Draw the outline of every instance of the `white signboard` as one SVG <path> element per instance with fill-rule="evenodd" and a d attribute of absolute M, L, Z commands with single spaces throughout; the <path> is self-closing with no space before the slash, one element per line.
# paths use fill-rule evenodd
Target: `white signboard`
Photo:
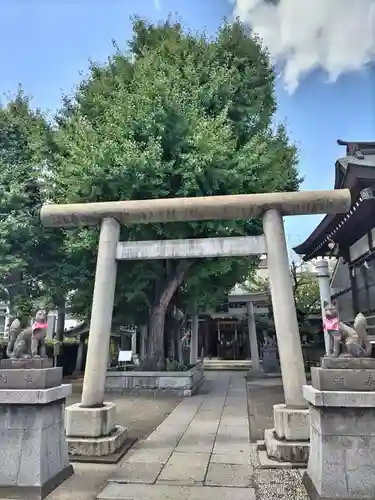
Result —
<path fill-rule="evenodd" d="M 132 351 L 119 351 L 118 360 L 118 362 L 130 362 L 132 359 Z"/>

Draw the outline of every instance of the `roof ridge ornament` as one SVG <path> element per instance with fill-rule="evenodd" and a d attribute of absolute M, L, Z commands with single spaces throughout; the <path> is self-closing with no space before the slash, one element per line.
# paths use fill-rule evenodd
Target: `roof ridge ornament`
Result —
<path fill-rule="evenodd" d="M 374 190 L 371 188 L 369 187 L 362 190 L 361 190 L 360 194 L 360 198 L 363 200 L 373 199 L 374 197 Z"/>

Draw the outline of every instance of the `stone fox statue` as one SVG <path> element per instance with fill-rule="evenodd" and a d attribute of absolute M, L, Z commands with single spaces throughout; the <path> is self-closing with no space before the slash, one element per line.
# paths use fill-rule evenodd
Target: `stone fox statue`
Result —
<path fill-rule="evenodd" d="M 353 328 L 340 321 L 335 304 L 324 302 L 324 327 L 327 331 L 329 335 L 329 351 L 328 355 L 336 357 L 340 355 L 341 345 L 343 348 L 343 355 L 354 357 L 370 357 L 371 353 L 372 347 L 367 337 L 367 322 L 365 316 L 360 312 L 355 318 Z"/>
<path fill-rule="evenodd" d="M 365 317 L 361 312 L 355 318 L 353 328 L 340 322 L 340 329 L 342 333 L 342 341 L 346 348 L 346 352 L 349 356 L 358 357 L 371 357 L 372 346 L 367 336 L 367 321 Z"/>
<path fill-rule="evenodd" d="M 7 356 L 12 359 L 20 358 L 41 357 L 46 357 L 45 343 L 45 339 L 47 332 L 46 314 L 42 311 L 38 311 L 35 317 L 34 323 L 22 331 L 21 329 L 19 320 L 14 320 L 10 328 L 10 339 L 7 350 Z"/>
<path fill-rule="evenodd" d="M 6 352 L 8 358 L 11 358 L 13 354 L 13 350 L 14 348 L 15 342 L 22 329 L 20 322 L 18 318 L 14 319 L 10 326 L 9 333 L 9 339 Z"/>

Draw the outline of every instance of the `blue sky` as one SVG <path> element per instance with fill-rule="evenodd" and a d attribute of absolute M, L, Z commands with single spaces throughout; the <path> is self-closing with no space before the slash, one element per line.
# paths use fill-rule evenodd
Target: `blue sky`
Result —
<path fill-rule="evenodd" d="M 228 0 L 161 0 L 157 3 L 152 0 L 79 0 L 2 0 L 2 28 L 0 32 L 0 64 L 2 69 L 0 83 L 0 93 L 15 92 L 19 83 L 33 98 L 34 105 L 51 112 L 59 107 L 62 93 L 71 91 L 81 78 L 80 72 L 87 70 L 89 58 L 103 62 L 112 51 L 111 39 L 115 39 L 120 46 L 131 36 L 130 16 L 137 14 L 155 21 L 163 19 L 170 13 L 177 13 L 185 25 L 193 30 L 207 29 L 208 33 L 214 33 L 223 18 L 232 14 L 233 6 Z M 336 145 L 336 139 L 353 140 L 366 140 L 375 139 L 375 69 L 368 68 L 340 76 L 335 83 L 327 83 L 327 76 L 321 71 L 314 71 L 305 76 L 294 93 L 290 94 L 285 90 L 281 78 L 277 87 L 279 105 L 278 118 L 286 121 L 292 139 L 297 143 L 300 153 L 300 170 L 305 179 L 303 189 L 330 189 L 333 184 L 334 162 L 344 151 Z M 288 217 L 287 224 L 288 241 L 291 246 L 299 243 L 314 229 L 320 217 Z"/>

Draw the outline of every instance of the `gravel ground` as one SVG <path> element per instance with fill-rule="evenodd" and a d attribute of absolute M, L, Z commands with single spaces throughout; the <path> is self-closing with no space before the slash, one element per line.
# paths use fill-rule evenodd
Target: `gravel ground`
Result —
<path fill-rule="evenodd" d="M 251 451 L 251 460 L 254 467 L 253 483 L 257 500 L 310 500 L 302 483 L 302 477 L 304 470 L 290 469 L 283 470 L 267 469 L 260 469 L 257 454 L 255 441 L 263 439 L 264 430 L 274 426 L 273 411 L 273 404 L 284 403 L 284 397 L 281 379 L 275 379 L 257 380 L 247 381 L 247 388 L 248 406 L 250 427 Z"/>
<path fill-rule="evenodd" d="M 302 475 L 304 471 L 294 469 L 288 470 L 276 470 L 256 469 L 253 477 L 253 481 L 257 500 L 310 500 L 302 483 Z"/>

